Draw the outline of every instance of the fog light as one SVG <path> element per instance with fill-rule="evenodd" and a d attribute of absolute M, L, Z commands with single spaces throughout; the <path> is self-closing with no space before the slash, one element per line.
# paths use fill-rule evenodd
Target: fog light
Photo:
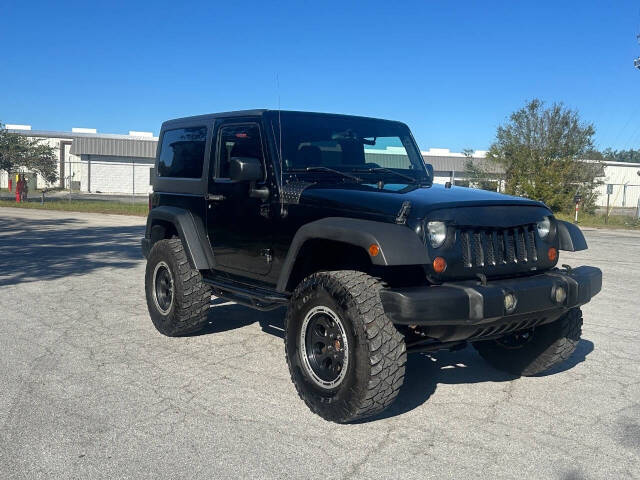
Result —
<path fill-rule="evenodd" d="M 555 302 L 559 304 L 563 304 L 566 299 L 567 295 L 565 288 L 561 286 L 556 286 L 552 293 L 552 297 Z"/>
<path fill-rule="evenodd" d="M 517 299 L 515 295 L 511 293 L 506 293 L 504 297 L 504 304 L 505 310 L 507 313 L 511 313 L 515 310 L 517 303 Z"/>

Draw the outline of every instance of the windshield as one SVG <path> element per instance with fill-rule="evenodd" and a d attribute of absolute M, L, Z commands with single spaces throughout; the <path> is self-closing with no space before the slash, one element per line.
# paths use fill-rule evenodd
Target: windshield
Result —
<path fill-rule="evenodd" d="M 427 174 L 420 154 L 407 127 L 397 122 L 354 117 L 290 112 L 272 112 L 270 123 L 276 149 L 281 139 L 282 160 L 284 173 L 293 173 L 307 171 L 330 173 L 336 170 L 340 172 L 365 174 L 370 173 L 377 177 L 392 175 L 395 181 L 403 182 L 401 174 L 406 175 L 404 183 L 409 180 L 420 181 L 427 179 Z M 278 151 L 273 157 L 278 158 Z"/>

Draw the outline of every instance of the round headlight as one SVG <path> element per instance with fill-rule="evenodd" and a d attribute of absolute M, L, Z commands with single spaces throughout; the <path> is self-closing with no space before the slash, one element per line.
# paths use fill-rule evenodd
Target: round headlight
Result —
<path fill-rule="evenodd" d="M 537 230 L 539 235 L 542 239 L 546 238 L 549 234 L 551 229 L 551 222 L 549 217 L 544 217 L 543 219 L 537 222 Z"/>
<path fill-rule="evenodd" d="M 446 226 L 444 222 L 436 221 L 432 221 L 427 223 L 427 230 L 430 243 L 433 248 L 437 248 L 443 245 L 446 239 Z"/>

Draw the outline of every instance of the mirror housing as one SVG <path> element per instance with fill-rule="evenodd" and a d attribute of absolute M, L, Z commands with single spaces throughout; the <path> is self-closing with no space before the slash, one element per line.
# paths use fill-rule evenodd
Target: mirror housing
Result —
<path fill-rule="evenodd" d="M 261 162 L 257 158 L 249 157 L 232 157 L 230 161 L 230 179 L 234 182 L 255 182 L 263 179 L 263 171 Z"/>
<path fill-rule="evenodd" d="M 428 183 L 429 186 L 432 186 L 434 182 L 434 169 L 432 164 L 426 163 L 425 162 L 425 167 L 429 178 Z"/>
<path fill-rule="evenodd" d="M 433 165 L 429 164 L 430 163 L 425 163 L 425 166 L 429 177 L 433 180 L 434 174 L 434 172 Z"/>

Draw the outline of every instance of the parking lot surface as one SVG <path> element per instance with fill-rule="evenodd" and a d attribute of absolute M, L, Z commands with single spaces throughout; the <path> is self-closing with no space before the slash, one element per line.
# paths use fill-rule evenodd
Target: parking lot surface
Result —
<path fill-rule="evenodd" d="M 297 396 L 286 367 L 282 337 L 283 310 L 263 313 L 215 300 L 208 329 L 195 336 L 169 339 L 156 332 L 148 316 L 144 293 L 144 262 L 138 245 L 144 229 L 144 218 L 0 208 L 0 478 L 357 478 L 519 478 L 553 479 L 640 478 L 640 234 L 624 231 L 585 231 L 590 250 L 575 253 L 561 252 L 561 263 L 596 265 L 604 271 L 604 289 L 584 310 L 583 338 L 571 359 L 546 375 L 518 379 L 490 368 L 470 347 L 462 351 L 409 355 L 406 382 L 396 403 L 379 418 L 352 425 L 329 424 L 311 413 Z"/>

